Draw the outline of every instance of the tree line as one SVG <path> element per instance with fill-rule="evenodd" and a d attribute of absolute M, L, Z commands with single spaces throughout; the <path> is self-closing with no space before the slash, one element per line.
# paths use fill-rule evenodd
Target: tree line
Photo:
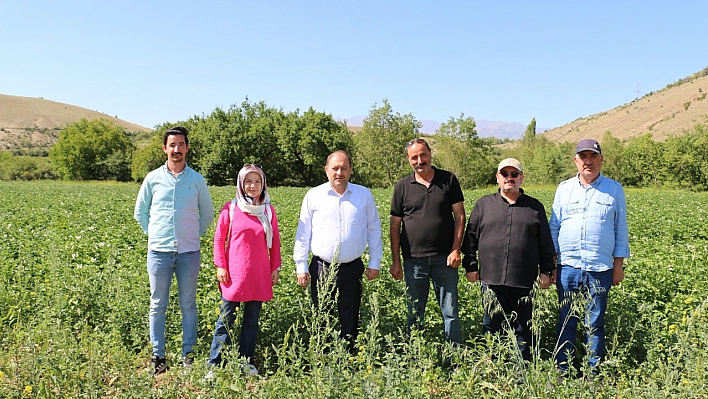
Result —
<path fill-rule="evenodd" d="M 263 103 L 246 101 L 225 109 L 217 108 L 208 115 L 195 116 L 177 123 L 164 123 L 149 135 L 128 132 L 106 120 L 81 120 L 61 130 L 57 142 L 50 151 L 49 163 L 0 151 L 0 177 L 6 180 L 28 180 L 38 178 L 60 178 L 70 180 L 98 180 L 141 181 L 148 172 L 163 164 L 166 158 L 162 150 L 162 134 L 168 128 L 181 124 L 189 129 L 189 164 L 203 175 L 209 184 L 219 186 L 233 184 L 241 167 L 248 163 L 260 164 L 267 173 L 269 184 L 275 186 L 313 186 L 325 180 L 323 168 L 327 155 L 336 150 L 346 150 L 351 156 L 354 165 L 351 181 L 371 187 L 391 187 L 398 179 L 411 172 L 403 149 L 411 139 L 422 137 L 428 140 L 433 151 L 433 165 L 454 172 L 465 189 L 495 184 L 496 166 L 501 159 L 513 157 L 522 161 L 527 184 L 555 184 L 577 173 L 572 160 L 575 143 L 555 143 L 536 133 L 536 119 L 530 121 L 522 140 L 514 141 L 478 137 L 474 118 L 468 116 L 450 117 L 432 136 L 420 133 L 422 124 L 411 114 L 395 113 L 387 100 L 373 105 L 359 132 L 349 132 L 345 122 L 335 120 L 331 115 L 314 110 L 286 112 Z M 603 173 L 627 186 L 685 188 L 693 190 L 708 190 L 708 129 L 705 123 L 698 123 L 683 135 L 658 142 L 653 140 L 650 133 L 634 139 L 620 140 L 607 131 L 601 141 L 604 157 Z"/>

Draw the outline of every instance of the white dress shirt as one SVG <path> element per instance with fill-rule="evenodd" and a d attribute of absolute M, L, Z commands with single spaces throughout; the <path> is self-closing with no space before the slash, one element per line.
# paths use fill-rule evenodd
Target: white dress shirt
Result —
<path fill-rule="evenodd" d="M 308 191 L 303 200 L 296 235 L 293 256 L 296 265 L 297 273 L 308 273 L 308 251 L 329 263 L 345 263 L 353 261 L 364 253 L 368 242 L 369 252 L 368 268 L 379 270 L 382 257 L 382 245 L 380 219 L 372 193 L 365 187 L 351 183 L 347 184 L 346 191 L 341 196 L 333 190 L 328 181 Z"/>

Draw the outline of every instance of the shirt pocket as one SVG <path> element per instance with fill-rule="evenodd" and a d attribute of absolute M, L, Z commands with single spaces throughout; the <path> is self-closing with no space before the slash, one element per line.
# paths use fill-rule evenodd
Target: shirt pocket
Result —
<path fill-rule="evenodd" d="M 600 220 L 606 220 L 612 217 L 614 210 L 613 205 L 614 207 L 614 202 L 611 197 L 607 196 L 608 197 L 601 197 L 596 200 L 594 206 L 596 206 L 597 212 L 596 210 L 598 216 Z"/>

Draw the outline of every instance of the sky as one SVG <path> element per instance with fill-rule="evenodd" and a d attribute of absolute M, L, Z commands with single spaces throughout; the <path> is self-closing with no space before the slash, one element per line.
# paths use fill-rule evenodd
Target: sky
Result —
<path fill-rule="evenodd" d="M 708 67 L 708 0 L 524 1 L 369 1 L 336 1 L 138 0 L 108 1 L 4 0 L 0 1 L 0 94 L 38 97 L 99 111 L 147 127 L 184 120 L 247 100 L 290 111 L 313 109 L 341 118 L 366 115 L 386 98 L 395 113 L 412 114 L 416 119 L 443 122 L 462 114 L 480 120 L 528 123 L 535 117 L 539 127 L 551 128 L 618 106 Z"/>

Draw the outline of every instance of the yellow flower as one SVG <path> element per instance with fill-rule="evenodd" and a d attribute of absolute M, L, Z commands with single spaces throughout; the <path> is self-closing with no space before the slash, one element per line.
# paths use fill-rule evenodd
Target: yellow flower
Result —
<path fill-rule="evenodd" d="M 694 302 L 694 299 L 691 297 L 689 297 L 685 299 L 684 303 L 686 304 L 690 304 Z"/>
<path fill-rule="evenodd" d="M 24 391 L 26 394 L 30 394 L 33 390 L 31 386 L 27 385 L 24 387 Z"/>

